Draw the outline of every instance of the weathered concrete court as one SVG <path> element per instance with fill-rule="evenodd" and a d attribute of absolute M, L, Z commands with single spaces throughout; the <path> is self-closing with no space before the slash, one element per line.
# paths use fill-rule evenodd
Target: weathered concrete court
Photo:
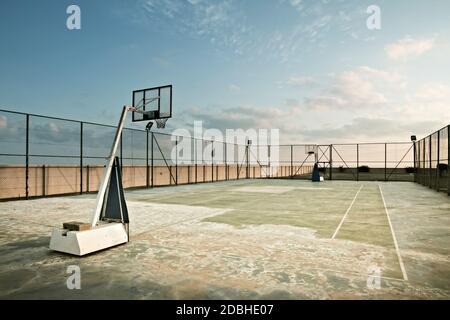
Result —
<path fill-rule="evenodd" d="M 445 195 L 416 184 L 405 182 L 349 182 L 329 181 L 318 184 L 296 180 L 248 180 L 131 191 L 126 193 L 131 222 L 131 243 L 80 258 L 49 251 L 48 246 L 52 228 L 72 220 L 87 221 L 95 205 L 95 195 L 76 196 L 0 203 L 0 298 L 17 299 L 250 299 L 450 299 L 450 199 Z M 66 289 L 67 269 L 69 265 L 80 265 L 82 290 Z M 381 288 L 369 288 L 367 282 L 377 269 L 381 271 Z"/>

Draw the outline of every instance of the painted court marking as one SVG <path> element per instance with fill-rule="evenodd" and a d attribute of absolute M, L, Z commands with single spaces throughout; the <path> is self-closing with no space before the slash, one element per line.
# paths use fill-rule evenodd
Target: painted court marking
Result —
<path fill-rule="evenodd" d="M 288 192 L 296 189 L 295 187 L 283 186 L 246 186 L 242 187 L 239 187 L 232 191 L 236 191 L 241 192 L 260 193 L 273 193 L 278 194 Z"/>
<path fill-rule="evenodd" d="M 294 189 L 299 190 L 315 190 L 313 191 L 320 190 L 333 190 L 333 188 L 329 188 L 315 187 L 297 187 Z"/>
<path fill-rule="evenodd" d="M 345 214 L 342 219 L 336 230 L 333 235 L 331 239 L 335 239 L 336 236 L 344 222 L 348 214 L 353 206 L 355 202 L 357 197 L 364 186 L 365 185 L 361 185 L 360 189 L 357 192 Z"/>
<path fill-rule="evenodd" d="M 397 241 L 392 224 L 390 218 L 389 214 L 384 197 L 381 187 L 381 185 L 378 185 L 381 196 L 384 206 L 388 221 L 393 238 L 394 243 L 400 267 L 403 275 L 403 279 L 407 282 L 408 278 L 404 265 L 399 249 Z"/>

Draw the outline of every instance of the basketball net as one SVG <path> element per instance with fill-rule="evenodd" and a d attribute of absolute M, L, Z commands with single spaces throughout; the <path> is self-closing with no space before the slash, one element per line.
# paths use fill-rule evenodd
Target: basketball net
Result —
<path fill-rule="evenodd" d="M 166 123 L 168 119 L 169 118 L 165 118 L 161 119 L 156 119 L 155 121 L 157 125 L 157 128 L 161 129 L 165 128 Z"/>

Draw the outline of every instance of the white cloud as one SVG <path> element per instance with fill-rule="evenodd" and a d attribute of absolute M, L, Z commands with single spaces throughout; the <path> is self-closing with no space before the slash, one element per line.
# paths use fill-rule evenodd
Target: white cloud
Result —
<path fill-rule="evenodd" d="M 432 49 L 435 42 L 435 38 L 427 39 L 415 39 L 407 35 L 406 37 L 393 43 L 389 44 L 385 46 L 385 50 L 389 58 L 396 60 L 406 59 L 419 56 Z"/>
<path fill-rule="evenodd" d="M 418 91 L 417 90 L 416 96 L 418 99 L 422 99 L 426 100 L 431 101 L 439 100 L 450 101 L 450 86 L 444 84 L 438 83 L 431 83 L 423 85 Z"/>
<path fill-rule="evenodd" d="M 302 76 L 290 76 L 286 82 L 286 84 L 287 84 L 291 86 L 297 86 L 301 87 L 302 86 L 314 84 L 316 83 L 314 79 L 312 77 Z"/>
<path fill-rule="evenodd" d="M 400 93 L 402 89 L 406 88 L 406 82 L 402 76 L 397 73 L 373 68 L 365 66 L 361 66 L 352 70 L 346 71 L 336 76 L 332 76 L 332 84 L 318 95 L 306 99 L 306 106 L 312 109 L 319 110 L 342 109 L 355 110 L 371 108 L 375 110 L 380 107 L 387 106 L 391 101 L 390 97 L 395 96 Z"/>
<path fill-rule="evenodd" d="M 330 127 L 328 126 L 322 126 L 318 128 L 301 130 L 300 134 L 307 139 L 314 139 L 320 143 L 339 143 L 383 142 L 401 141 L 408 142 L 411 134 L 416 134 L 420 137 L 427 135 L 440 126 L 440 122 L 436 120 L 422 120 L 410 121 L 410 119 L 388 119 L 384 117 L 358 117 L 343 125 Z"/>
<path fill-rule="evenodd" d="M 230 84 L 228 88 L 228 89 L 230 92 L 235 94 L 240 93 L 241 89 L 240 87 L 234 84 Z"/>
<path fill-rule="evenodd" d="M 200 108 L 191 111 L 190 116 L 182 120 L 188 128 L 193 119 L 205 121 L 204 127 L 221 129 L 232 128 L 273 128 L 280 129 L 281 139 L 284 143 L 327 143 L 360 142 L 408 141 L 410 134 L 417 134 L 420 138 L 447 124 L 450 117 L 450 109 L 447 104 L 450 99 L 450 86 L 440 83 L 428 83 L 417 88 L 407 83 L 403 75 L 392 71 L 363 66 L 335 74 L 329 74 L 329 83 L 316 83 L 318 88 L 323 89 L 303 100 L 299 97 L 287 97 L 274 106 L 261 106 L 249 105 L 236 107 Z M 300 76 L 292 76 L 291 83 L 296 85 L 308 82 Z"/>
<path fill-rule="evenodd" d="M 289 0 L 290 5 L 296 9 L 296 10 L 301 11 L 303 8 L 302 0 Z"/>
<path fill-rule="evenodd" d="M 174 0 L 141 0 L 140 2 L 144 16 L 142 17 L 143 23 L 147 23 L 158 28 L 163 28 L 170 32 L 176 32 L 189 35 L 190 37 L 206 39 L 211 43 L 219 46 L 233 48 L 236 53 L 241 53 L 248 44 L 244 37 L 250 30 L 246 23 L 245 17 L 240 9 L 236 6 L 234 2 L 229 0 L 221 1 L 191 0 L 186 1 Z"/>
<path fill-rule="evenodd" d="M 406 96 L 403 103 L 398 110 L 398 116 L 400 117 L 409 119 L 413 121 L 425 120 L 430 121 L 439 120 L 441 126 L 447 125 L 450 118 L 450 110 L 449 106 L 450 96 L 450 86 L 439 83 L 429 83 L 421 86 L 412 94 Z M 436 126 L 434 129 L 438 129 Z"/>
<path fill-rule="evenodd" d="M 0 116 L 0 129 L 4 129 L 7 128 L 7 118 L 4 116 Z"/>
<path fill-rule="evenodd" d="M 274 15 L 279 13 L 275 11 L 286 6 L 293 9 L 299 15 L 298 19 L 288 20 L 289 26 L 278 25 L 273 21 L 267 21 L 267 24 L 273 24 L 270 29 L 261 27 L 254 23 L 253 12 L 246 9 L 243 1 L 231 0 L 139 0 L 140 8 L 133 10 L 134 20 L 138 23 L 149 24 L 153 29 L 163 29 L 168 32 L 176 32 L 191 37 L 208 41 L 211 45 L 223 48 L 230 48 L 237 54 L 241 56 L 248 55 L 249 59 L 253 59 L 257 55 L 259 59 L 265 59 L 283 63 L 301 58 L 301 53 L 310 50 L 322 50 L 328 46 L 331 33 L 337 30 L 343 34 L 349 35 L 355 30 L 360 22 L 360 10 L 355 9 L 351 3 L 340 3 L 338 14 L 335 7 L 327 5 L 325 0 L 309 3 L 299 0 L 279 0 L 280 6 L 273 6 Z M 360 39 L 366 39 L 362 33 Z"/>
<path fill-rule="evenodd" d="M 60 131 L 60 129 L 57 124 L 56 124 L 52 122 L 50 122 L 48 126 L 49 126 L 50 131 L 55 134 L 58 134 Z"/>
<path fill-rule="evenodd" d="M 268 128 L 281 128 L 287 130 L 295 130 L 299 123 L 293 120 L 300 118 L 301 114 L 300 108 L 296 107 L 257 107 L 248 105 L 246 106 L 230 107 L 221 109 L 191 108 L 189 115 L 182 120 L 185 123 L 179 123 L 179 126 L 188 128 L 192 126 L 193 120 L 202 120 L 205 128 L 214 128 L 222 130 L 229 129 L 235 129 L 239 128 L 246 129 L 255 128 L 253 129 Z"/>

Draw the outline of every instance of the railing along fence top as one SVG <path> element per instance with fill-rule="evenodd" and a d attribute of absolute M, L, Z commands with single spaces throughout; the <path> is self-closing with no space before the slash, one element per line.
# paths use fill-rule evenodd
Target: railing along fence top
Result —
<path fill-rule="evenodd" d="M 309 178 L 313 165 L 317 162 L 324 177 L 329 180 L 415 181 L 434 189 L 449 192 L 450 181 L 448 172 L 449 158 L 449 125 L 416 142 L 380 142 L 325 144 L 257 144 L 247 145 L 239 143 L 170 134 L 161 132 L 151 132 L 134 128 L 125 128 L 122 134 L 118 152 L 123 170 L 123 178 L 125 187 L 147 187 L 250 178 Z M 95 192 L 101 177 L 103 168 L 114 136 L 115 126 L 0 109 L 0 199 L 25 198 L 61 194 Z"/>

